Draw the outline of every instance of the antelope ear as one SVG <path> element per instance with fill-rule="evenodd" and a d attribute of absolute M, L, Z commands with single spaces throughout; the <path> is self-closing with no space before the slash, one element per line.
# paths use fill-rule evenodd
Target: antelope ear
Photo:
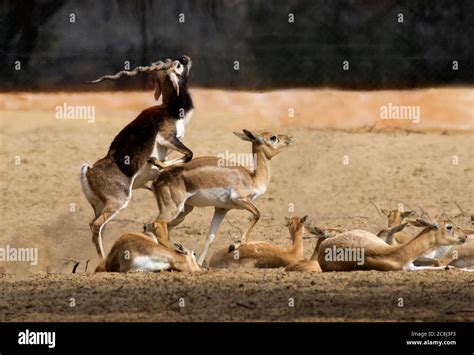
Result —
<path fill-rule="evenodd" d="M 287 226 L 291 225 L 290 224 L 291 219 L 290 218 L 285 216 L 284 219 L 285 217 L 285 225 Z"/>
<path fill-rule="evenodd" d="M 416 227 L 427 227 L 433 229 L 438 229 L 438 225 L 431 223 L 423 219 L 419 218 L 407 218 L 405 221 L 410 224 Z"/>
<path fill-rule="evenodd" d="M 151 233 L 155 234 L 154 229 L 154 224 L 152 223 L 145 223 L 143 227 L 143 232 L 146 233 Z"/>
<path fill-rule="evenodd" d="M 178 252 L 182 254 L 187 254 L 187 250 L 184 248 L 182 244 L 178 243 L 174 243 L 175 249 Z"/>
<path fill-rule="evenodd" d="M 304 224 L 306 221 L 308 216 L 306 215 L 303 217 L 302 217 L 300 221 L 302 221 L 300 222 Z"/>
<path fill-rule="evenodd" d="M 245 141 L 251 141 L 251 139 L 250 139 L 244 134 L 237 132 L 233 132 L 236 136 Z"/>
<path fill-rule="evenodd" d="M 173 67 L 172 69 L 168 70 L 168 76 L 174 88 L 177 95 L 178 97 L 179 95 L 179 85 L 178 78 L 175 72 Z"/>
<path fill-rule="evenodd" d="M 414 211 L 403 211 L 405 212 L 401 212 L 401 217 L 404 218 L 408 217 L 414 214 Z"/>
<path fill-rule="evenodd" d="M 244 134 L 252 141 L 254 141 L 258 140 L 257 135 L 253 134 L 251 131 L 244 129 L 243 130 Z"/>
<path fill-rule="evenodd" d="M 307 229 L 309 232 L 319 238 L 327 238 L 329 237 L 328 233 L 327 233 L 322 229 L 318 227 L 314 226 L 309 227 L 308 225 Z"/>
<path fill-rule="evenodd" d="M 158 101 L 162 93 L 160 81 L 161 81 L 160 73 L 158 73 L 155 80 L 155 90 L 154 97 L 156 101 Z"/>
<path fill-rule="evenodd" d="M 390 216 L 390 211 L 385 209 L 381 209 L 383 208 L 380 209 L 382 213 L 388 217 Z"/>

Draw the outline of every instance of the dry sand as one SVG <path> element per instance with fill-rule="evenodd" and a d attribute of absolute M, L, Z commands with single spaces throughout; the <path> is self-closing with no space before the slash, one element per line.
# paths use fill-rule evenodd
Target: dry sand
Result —
<path fill-rule="evenodd" d="M 0 104 L 1 231 L 0 246 L 38 247 L 39 263 L 33 266 L 26 263 L 0 262 L 0 303 L 0 320 L 125 320 L 130 321 L 263 320 L 331 321 L 398 320 L 474 320 L 474 274 L 457 271 L 431 272 L 290 274 L 280 270 L 261 271 L 213 270 L 197 275 L 170 273 L 146 275 L 95 275 L 90 273 L 98 262 L 88 225 L 93 213 L 82 193 L 78 177 L 80 165 L 86 161 L 92 163 L 104 155 L 117 132 L 144 108 L 153 104 L 152 93 L 105 93 L 96 94 L 57 93 L 45 94 L 2 94 Z M 318 225 L 345 229 L 360 228 L 375 232 L 386 224 L 371 205 L 371 198 L 384 208 L 396 208 L 399 200 L 413 207 L 421 206 L 432 215 L 447 212 L 461 227 L 470 228 L 469 216 L 474 213 L 474 143 L 472 134 L 474 98 L 472 89 L 435 89 L 410 92 L 350 92 L 297 90 L 266 93 L 236 93 L 213 90 L 193 90 L 196 111 L 184 141 L 197 156 L 249 152 L 251 147 L 230 133 L 241 128 L 273 130 L 293 135 L 297 144 L 272 160 L 272 181 L 268 192 L 256 202 L 263 215 L 253 234 L 253 239 L 288 245 L 288 232 L 283 226 L 284 215 L 308 215 Z M 109 249 L 118 236 L 129 231 L 138 231 L 158 214 L 152 193 L 137 189 L 128 208 L 109 224 L 105 233 L 105 249 Z M 171 235 L 172 239 L 198 251 L 203 245 L 213 209 L 196 209 Z M 421 123 L 379 120 L 379 107 L 387 102 L 421 106 Z M 72 105 L 95 105 L 96 121 L 55 119 L 55 107 L 66 103 Z M 227 246 L 235 229 L 225 221 L 210 253 Z M 86 260 L 90 260 L 87 274 L 71 275 L 72 265 L 63 263 L 66 258 L 81 260 L 78 272 L 83 273 Z M 228 220 L 239 225 L 249 222 L 247 213 L 233 211 Z M 305 241 L 305 255 L 312 254 L 314 239 Z M 296 118 L 288 118 L 288 108 L 295 108 Z M 69 307 L 70 296 L 76 298 L 76 307 Z M 185 308 L 179 308 L 177 300 L 185 298 Z M 295 307 L 288 307 L 289 297 L 295 299 Z M 398 297 L 404 298 L 404 307 L 398 307 Z M 348 165 L 342 164 L 345 156 L 350 160 Z M 333 128 L 348 128 L 346 132 Z"/>

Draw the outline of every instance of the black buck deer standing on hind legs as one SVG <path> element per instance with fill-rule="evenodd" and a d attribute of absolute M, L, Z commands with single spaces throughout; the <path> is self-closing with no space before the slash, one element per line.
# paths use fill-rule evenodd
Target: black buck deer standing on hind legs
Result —
<path fill-rule="evenodd" d="M 106 79 L 115 80 L 124 75 L 132 76 L 142 72 L 158 72 L 155 84 L 155 99 L 163 98 L 162 104 L 145 109 L 139 116 L 120 131 L 111 144 L 107 155 L 98 161 L 91 167 L 87 164 L 82 165 L 80 172 L 80 178 L 83 190 L 89 202 L 94 209 L 95 217 L 90 224 L 93 242 L 100 257 L 105 258 L 102 242 L 102 236 L 105 225 L 110 221 L 122 210 L 127 207 L 134 189 L 145 187 L 147 182 L 156 178 L 160 168 L 182 163 L 191 160 L 193 155 L 192 151 L 183 144 L 181 140 L 184 136 L 185 132 L 193 111 L 193 105 L 191 97 L 187 89 L 187 81 L 192 62 L 189 57 L 184 56 L 179 60 L 153 63 L 150 67 L 138 67 L 131 71 L 123 71 L 113 75 L 102 77 L 90 83 L 96 83 Z M 170 151 L 178 151 L 185 156 L 169 161 L 165 160 Z"/>

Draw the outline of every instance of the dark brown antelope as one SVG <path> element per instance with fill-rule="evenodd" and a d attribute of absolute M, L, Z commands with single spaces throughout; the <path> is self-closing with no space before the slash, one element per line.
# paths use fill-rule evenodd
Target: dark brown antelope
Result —
<path fill-rule="evenodd" d="M 120 131 L 111 144 L 107 155 L 95 163 L 92 167 L 87 164 L 81 166 L 80 178 L 83 190 L 87 199 L 94 209 L 95 216 L 90 224 L 93 242 L 99 255 L 104 259 L 104 252 L 102 242 L 103 227 L 110 221 L 122 210 L 127 207 L 131 197 L 133 189 L 145 187 L 147 182 L 155 179 L 158 175 L 159 169 L 191 160 L 193 155 L 192 151 L 181 142 L 193 111 L 193 105 L 191 97 L 187 89 L 187 82 L 192 60 L 184 55 L 180 60 L 155 63 L 150 70 L 158 71 L 155 88 L 155 98 L 163 97 L 163 104 L 145 109 L 137 118 Z M 169 161 L 164 161 L 171 151 L 178 151 L 185 156 Z M 116 79 L 122 75 L 118 74 L 100 78 L 93 82 L 99 82 L 105 79 Z M 135 70 L 129 76 L 140 72 Z M 141 67 L 144 72 L 146 67 Z"/>

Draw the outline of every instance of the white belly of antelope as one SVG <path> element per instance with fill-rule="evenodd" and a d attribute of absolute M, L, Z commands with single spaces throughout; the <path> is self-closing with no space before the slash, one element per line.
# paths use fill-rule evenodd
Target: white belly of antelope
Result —
<path fill-rule="evenodd" d="M 220 188 L 201 189 L 189 196 L 186 202 L 186 204 L 197 207 L 201 207 L 212 206 L 223 208 L 234 208 L 233 198 L 235 198 L 235 194 L 231 188 L 218 187 Z"/>
<path fill-rule="evenodd" d="M 132 266 L 130 271 L 135 271 L 154 272 L 158 271 L 167 270 L 171 267 L 170 263 L 164 260 L 158 260 L 149 256 L 138 256 L 133 259 Z"/>

